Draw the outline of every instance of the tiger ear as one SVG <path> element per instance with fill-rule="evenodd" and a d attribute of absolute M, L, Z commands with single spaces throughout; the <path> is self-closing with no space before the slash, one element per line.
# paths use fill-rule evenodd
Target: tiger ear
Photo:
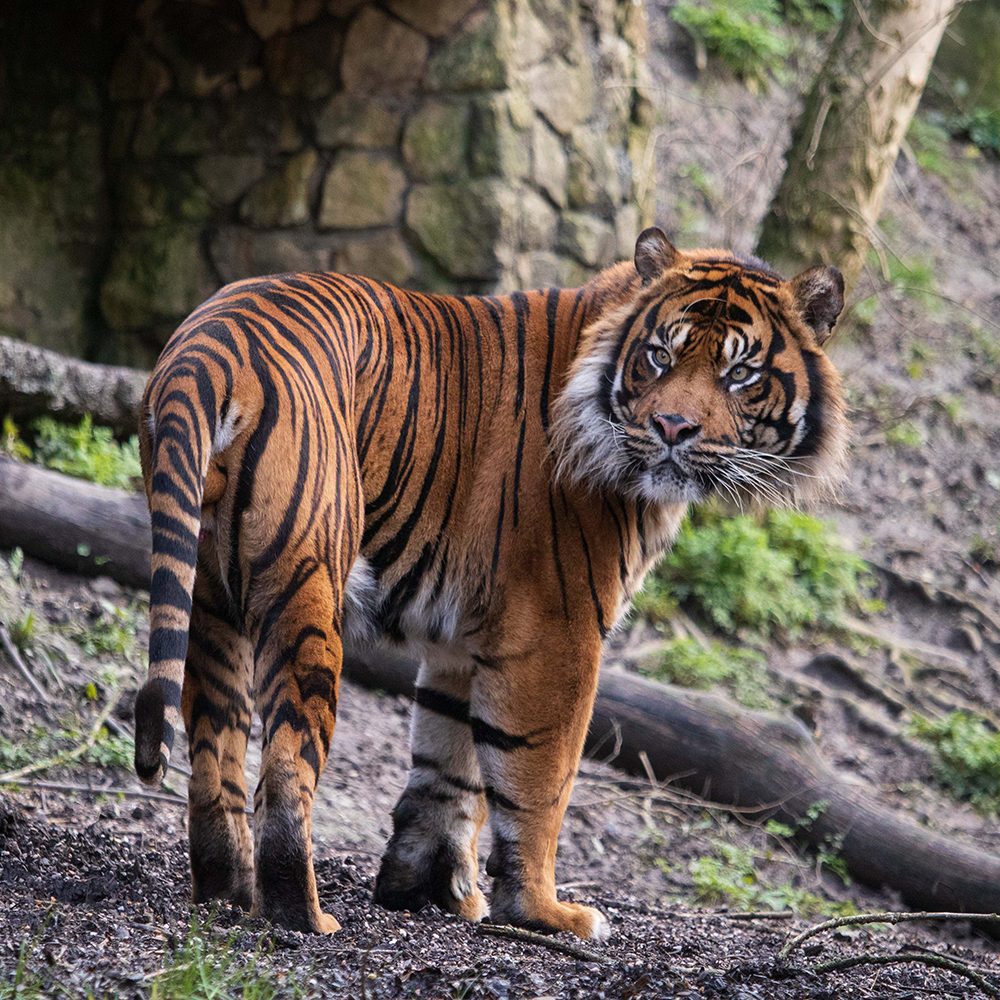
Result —
<path fill-rule="evenodd" d="M 659 228 L 649 227 L 642 231 L 637 238 L 634 260 L 636 269 L 642 280 L 643 285 L 647 285 L 674 264 L 678 256 L 678 252 Z"/>
<path fill-rule="evenodd" d="M 822 345 L 828 338 L 844 306 L 844 278 L 836 267 L 816 266 L 801 273 L 790 282 L 796 303 L 807 325 L 813 330 L 818 344 Z"/>

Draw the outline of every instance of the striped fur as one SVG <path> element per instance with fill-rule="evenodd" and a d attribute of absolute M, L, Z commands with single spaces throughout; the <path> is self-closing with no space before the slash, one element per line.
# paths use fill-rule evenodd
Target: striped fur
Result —
<path fill-rule="evenodd" d="M 191 865 L 195 899 L 229 898 L 289 927 L 330 932 L 340 925 L 319 906 L 311 856 L 311 804 L 333 737 L 344 642 L 374 637 L 406 645 L 423 659 L 412 718 L 413 765 L 376 886 L 376 898 L 387 906 L 415 908 L 431 901 L 474 920 L 487 913 L 478 881 L 477 837 L 488 815 L 492 828 L 492 919 L 599 938 L 608 932 L 600 912 L 555 897 L 556 842 L 591 712 L 603 639 L 622 617 L 644 574 L 671 540 L 688 501 L 716 493 L 781 500 L 837 470 L 845 427 L 839 380 L 818 345 L 839 310 L 829 268 L 790 283 L 721 251 L 677 253 L 661 235 L 641 236 L 635 263 L 615 265 L 582 287 L 487 297 L 426 296 L 353 275 L 291 274 L 238 282 L 223 289 L 188 317 L 167 345 L 146 388 L 140 446 L 153 527 L 149 677 L 136 702 L 136 770 L 149 783 L 163 778 L 175 732 L 184 723 L 193 773 L 189 796 Z M 264 744 L 252 835 L 245 814 L 245 754 L 253 711 L 263 722 Z M 744 357 L 755 367 L 752 385 L 734 389 L 727 374 Z M 685 440 L 664 441 L 682 425 Z"/>

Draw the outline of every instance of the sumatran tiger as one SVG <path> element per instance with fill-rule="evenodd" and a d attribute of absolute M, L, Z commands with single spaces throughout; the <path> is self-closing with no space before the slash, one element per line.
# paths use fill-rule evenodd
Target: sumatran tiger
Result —
<path fill-rule="evenodd" d="M 633 261 L 612 265 L 581 287 L 486 297 L 422 294 L 350 274 L 298 273 L 235 282 L 198 307 L 170 339 L 145 389 L 141 450 L 153 537 L 148 678 L 136 701 L 136 771 L 149 784 L 163 778 L 175 732 L 183 719 L 190 755 L 189 834 L 194 900 L 225 898 L 289 928 L 332 933 L 340 924 L 320 907 L 312 860 L 310 807 L 333 737 L 344 643 L 378 636 L 407 646 L 421 657 L 412 722 L 412 766 L 375 885 L 375 900 L 389 908 L 417 909 L 430 901 L 463 916 L 603 939 L 609 924 L 598 910 L 556 898 L 556 845 L 592 710 L 603 640 L 624 615 L 646 572 L 670 544 L 688 504 L 718 494 L 739 500 L 786 500 L 834 477 L 842 463 L 846 433 L 841 380 L 821 348 L 844 305 L 839 271 L 819 266 L 785 281 L 760 261 L 717 250 L 677 251 L 657 228 L 638 238 Z M 263 746 L 252 837 L 246 814 L 245 758 L 254 710 L 263 722 Z M 492 827 L 490 903 L 478 885 L 477 837 L 488 816 Z"/>

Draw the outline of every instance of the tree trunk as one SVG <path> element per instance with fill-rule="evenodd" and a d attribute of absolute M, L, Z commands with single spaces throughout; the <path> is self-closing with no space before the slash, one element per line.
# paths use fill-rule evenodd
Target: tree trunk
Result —
<path fill-rule="evenodd" d="M 822 760 L 805 727 L 793 719 L 747 710 L 720 697 L 657 684 L 619 670 L 605 669 L 602 675 L 586 748 L 602 758 L 617 747 L 613 765 L 645 779 L 648 765 L 656 776 L 717 802 L 776 816 L 794 825 L 822 802 L 817 818 L 803 829 L 803 836 L 819 847 L 840 843 L 840 853 L 852 875 L 866 884 L 895 888 L 913 907 L 971 912 L 1000 912 L 1000 859 L 923 827 L 907 817 L 881 807 L 875 790 L 841 777 Z M 28 553 L 74 571 L 104 573 L 131 586 L 148 586 L 150 530 L 143 497 L 93 485 L 35 467 L 0 458 L 0 547 L 21 546 Z M 409 696 L 413 691 L 417 664 L 392 650 L 374 649 L 346 657 L 345 676 L 361 685 Z"/>
<path fill-rule="evenodd" d="M 0 412 L 21 419 L 50 415 L 61 420 L 76 420 L 89 413 L 97 424 L 109 426 L 119 435 L 126 436 L 137 433 L 140 405 L 147 374 L 133 369 L 93 364 L 69 358 L 58 353 L 0 336 Z"/>
<path fill-rule="evenodd" d="M 937 48 L 948 21 L 962 0 L 847 0 L 843 23 L 830 53 L 807 98 L 788 153 L 786 170 L 763 225 L 756 252 L 787 276 L 819 262 L 839 266 L 849 287 L 860 274 L 900 145 L 922 93 Z"/>
<path fill-rule="evenodd" d="M 151 529 L 144 496 L 93 484 L 34 466 L 0 457 L 0 548 L 21 547 L 27 554 L 72 572 L 88 575 L 106 575 L 130 586 L 149 588 Z"/>

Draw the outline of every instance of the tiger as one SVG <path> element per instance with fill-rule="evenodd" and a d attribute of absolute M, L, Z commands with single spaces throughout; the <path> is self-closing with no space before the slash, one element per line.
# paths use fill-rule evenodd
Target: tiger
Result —
<path fill-rule="evenodd" d="M 678 251 L 655 226 L 639 234 L 633 259 L 609 266 L 579 287 L 463 297 L 410 291 L 355 274 L 293 273 L 236 281 L 196 308 L 169 339 L 144 391 L 140 449 L 152 531 L 148 678 L 135 699 L 135 769 L 145 783 L 162 781 L 178 726 L 186 731 L 190 766 L 188 829 L 193 900 L 226 899 L 285 928 L 329 934 L 341 926 L 320 904 L 313 864 L 311 806 L 333 737 L 344 649 L 375 640 L 404 647 L 420 660 L 411 721 L 412 763 L 375 881 L 373 898 L 384 907 L 415 911 L 430 903 L 466 918 L 603 940 L 610 923 L 597 908 L 557 898 L 557 843 L 594 703 L 604 639 L 621 623 L 644 576 L 671 543 L 689 505 L 716 496 L 742 502 L 795 502 L 841 475 L 848 432 L 841 379 L 823 349 L 843 306 L 843 280 L 837 268 L 817 265 L 786 281 L 760 260 L 717 249 Z M 245 761 L 254 711 L 262 724 L 262 757 L 249 829 Z M 478 837 L 490 820 L 489 903 L 479 885 Z"/>

